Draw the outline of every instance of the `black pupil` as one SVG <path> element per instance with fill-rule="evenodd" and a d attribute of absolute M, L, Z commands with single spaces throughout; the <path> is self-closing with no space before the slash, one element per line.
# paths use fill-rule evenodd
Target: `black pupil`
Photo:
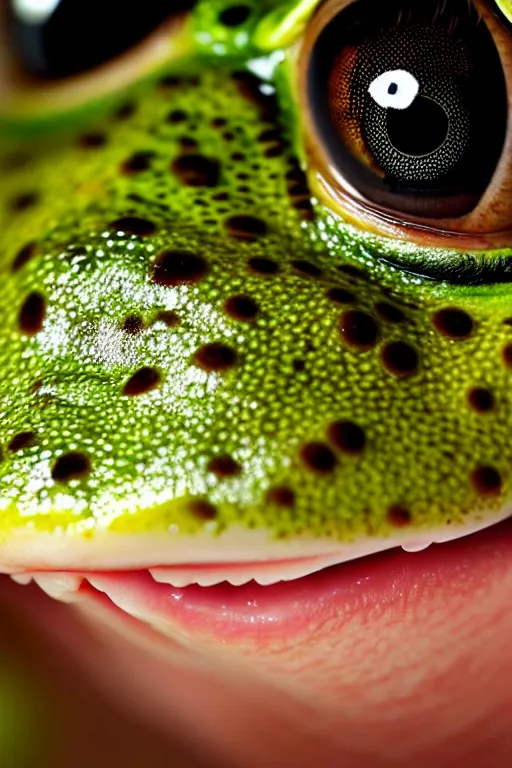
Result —
<path fill-rule="evenodd" d="M 14 52 L 23 71 L 32 76 L 50 79 L 62 78 L 82 73 L 116 57 L 143 39 L 160 24 L 174 15 L 191 9 L 196 0 L 145 0 L 139 3 L 128 0 L 61 0 L 56 3 L 40 2 L 42 10 L 37 14 L 31 13 L 31 4 L 22 0 L 8 0 L 9 26 Z M 49 13 L 44 13 L 45 3 Z"/>
<path fill-rule="evenodd" d="M 318 120 L 319 131 L 334 165 L 345 179 L 366 198 L 388 210 L 395 210 L 429 218 L 457 218 L 473 210 L 487 188 L 503 152 L 507 128 L 508 94 L 501 59 L 491 33 L 473 4 L 467 0 L 386 0 L 358 0 L 340 11 L 320 34 L 312 53 L 309 72 L 308 94 Z M 376 90 L 371 90 L 387 75 L 390 80 Z M 407 102 L 412 82 L 419 88 Z"/>
<path fill-rule="evenodd" d="M 440 148 L 448 136 L 449 126 L 448 116 L 442 107 L 431 99 L 418 96 L 409 108 L 403 110 L 389 109 L 387 115 L 387 132 L 391 143 L 396 150 L 406 155 L 420 157 L 430 154 Z"/>

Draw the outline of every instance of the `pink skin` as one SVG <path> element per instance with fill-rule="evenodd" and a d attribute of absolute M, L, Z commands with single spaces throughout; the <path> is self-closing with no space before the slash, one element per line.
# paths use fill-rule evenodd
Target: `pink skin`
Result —
<path fill-rule="evenodd" d="M 264 588 L 254 586 L 175 589 L 150 582 L 145 573 L 101 576 L 103 586 L 118 604 L 127 599 L 162 620 L 165 615 L 171 637 L 165 637 L 125 613 L 89 587 L 82 588 L 75 608 L 48 600 L 34 587 L 8 586 L 16 600 L 59 650 L 72 655 L 78 675 L 86 673 L 117 703 L 175 740 L 185 741 L 192 753 L 216 766 L 297 766 L 466 765 L 507 766 L 512 761 L 512 610 L 512 520 L 473 536 L 411 555 L 395 551 L 345 565 L 300 582 Z M 248 597 L 259 602 L 257 607 L 246 606 Z M 195 765 L 190 757 L 181 765 Z"/>

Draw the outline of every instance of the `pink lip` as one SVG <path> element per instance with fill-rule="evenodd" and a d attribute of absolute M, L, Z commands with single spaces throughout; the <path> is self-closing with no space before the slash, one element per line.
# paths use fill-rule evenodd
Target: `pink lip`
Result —
<path fill-rule="evenodd" d="M 306 577 L 269 586 L 261 586 L 254 582 L 235 587 L 225 583 L 209 587 L 191 586 L 179 588 L 155 582 L 147 571 L 87 573 L 86 577 L 96 592 L 104 592 L 116 606 L 157 627 L 163 634 L 236 644 L 257 644 L 312 632 L 326 622 L 340 626 L 365 611 L 381 613 L 402 605 L 415 610 L 432 602 L 438 604 L 443 595 L 469 601 L 488 583 L 509 569 L 512 561 L 512 519 L 481 532 L 453 542 L 433 546 L 423 552 L 409 553 L 397 549 L 329 568 Z M 83 593 L 91 594 L 91 587 L 84 581 Z"/>

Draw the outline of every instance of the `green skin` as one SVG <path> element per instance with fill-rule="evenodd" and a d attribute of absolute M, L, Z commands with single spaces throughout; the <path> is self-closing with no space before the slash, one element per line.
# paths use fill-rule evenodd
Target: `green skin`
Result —
<path fill-rule="evenodd" d="M 498 518 L 512 496 L 512 373 L 502 352 L 512 339 L 509 285 L 464 286 L 422 277 L 418 265 L 463 260 L 461 254 L 404 243 L 358 230 L 309 194 L 297 168 L 306 170 L 302 116 L 295 95 L 296 66 L 290 54 L 315 3 L 302 3 L 304 15 L 287 16 L 299 4 L 254 0 L 252 16 L 239 28 L 224 28 L 216 19 L 228 2 L 203 0 L 179 34 L 191 44 L 189 54 L 130 86 L 67 111 L 3 116 L 0 156 L 1 366 L 0 405 L 3 451 L 0 467 L 1 540 L 23 533 L 63 531 L 70 538 L 110 531 L 127 533 L 224 531 L 234 525 L 265 529 L 280 540 L 304 534 L 341 541 L 394 535 L 399 524 L 414 533 Z M 155 283 L 155 262 L 170 249 L 199 255 L 208 266 L 199 279 L 170 286 Z M 268 57 L 282 46 L 283 57 L 267 76 L 277 95 L 256 99 L 240 75 L 251 60 Z M 469 313 L 474 327 L 465 338 L 451 338 L 437 328 L 436 312 L 454 307 Z M 379 336 L 364 348 L 354 345 L 344 332 L 355 309 L 374 317 Z M 416 351 L 419 365 L 403 375 L 386 367 L 382 357 L 391 342 L 404 342 Z M 237 352 L 221 372 L 202 369 L 196 351 L 217 342 Z M 329 427 L 347 419 L 365 430 L 365 446 L 351 453 Z M 133 375 L 144 366 L 157 370 L 161 379 L 151 391 L 129 397 L 123 390 Z M 149 234 L 121 234 L 114 222 L 126 216 L 143 218 L 155 226 Z M 250 215 L 265 223 L 247 236 L 229 224 L 230 217 Z M 493 407 L 482 413 L 467 398 L 474 387 L 493 393 Z M 90 462 L 67 473 L 58 457 L 76 451 Z M 255 301 L 254 318 L 241 317 L 238 303 L 226 301 L 240 295 Z M 248 266 L 253 258 L 272 259 L 276 273 L 264 276 Z M 187 156 L 202 156 L 194 186 L 186 172 Z M 212 472 L 212 459 L 229 456 L 235 463 L 223 464 Z M 477 253 L 463 259 L 484 262 L 497 254 Z M 343 304 L 334 288 L 351 293 L 353 301 Z M 325 448 L 319 453 L 303 447 L 318 443 Z"/>

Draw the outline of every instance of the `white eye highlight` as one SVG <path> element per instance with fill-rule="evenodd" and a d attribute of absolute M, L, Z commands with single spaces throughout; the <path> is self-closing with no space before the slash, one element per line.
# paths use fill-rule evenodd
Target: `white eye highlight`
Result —
<path fill-rule="evenodd" d="M 387 109 L 390 108 L 400 110 L 404 110 L 410 107 L 418 95 L 420 87 L 418 82 L 414 76 L 405 70 L 392 70 L 384 73 L 377 77 L 370 85 L 368 90 L 373 99 L 382 107 Z"/>
<path fill-rule="evenodd" d="M 54 13 L 61 0 L 13 0 L 12 4 L 15 12 L 21 20 L 28 24 L 42 24 Z"/>

